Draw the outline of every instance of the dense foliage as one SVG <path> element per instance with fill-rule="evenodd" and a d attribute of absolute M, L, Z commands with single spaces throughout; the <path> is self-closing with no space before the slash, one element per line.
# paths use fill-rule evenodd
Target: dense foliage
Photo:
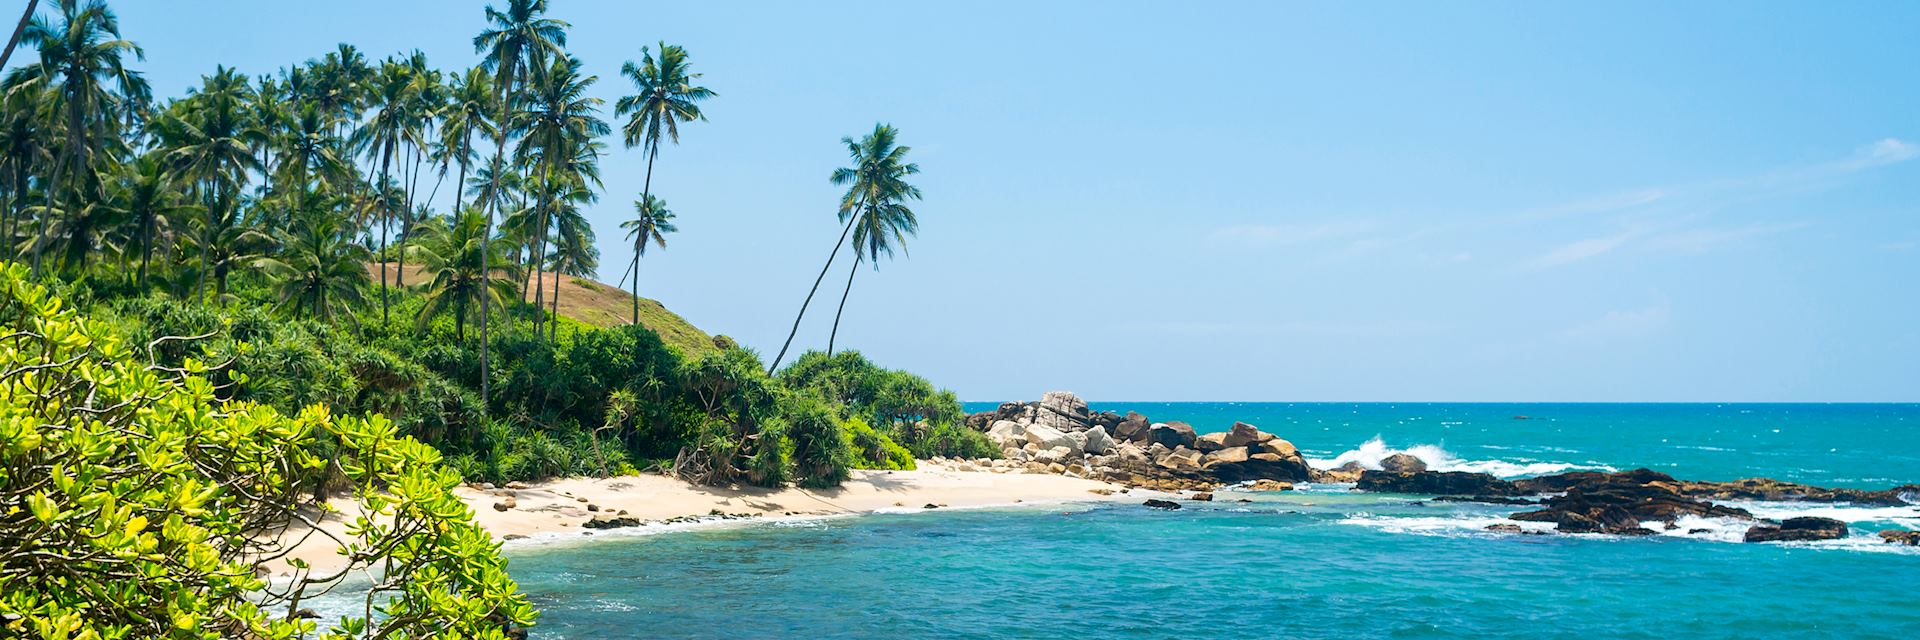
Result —
<path fill-rule="evenodd" d="M 471 521 L 471 511 L 450 492 L 461 480 L 441 465 L 437 451 L 405 436 L 385 418 L 335 417 L 319 403 L 289 415 L 255 402 L 220 400 L 221 387 L 249 385 L 248 375 L 213 376 L 210 366 L 189 356 L 175 366 L 134 364 L 185 340 L 128 343 L 106 325 L 84 318 L 26 278 L 25 266 L 0 269 L 0 495 L 0 625 L 11 638 L 442 637 L 503 638 L 503 626 L 532 624 L 533 611 L 507 574 L 496 542 Z M 292 614 L 301 597 L 338 579 L 300 571 L 292 582 L 270 588 L 254 575 L 253 563 L 275 559 L 286 550 L 253 535 L 309 517 L 295 509 L 302 479 L 325 471 L 337 474 L 358 503 L 357 523 L 338 544 L 354 567 L 380 566 L 380 584 L 366 596 L 380 615 L 339 620 L 323 633 Z M 333 442 L 324 456 L 317 453 L 322 438 Z"/>

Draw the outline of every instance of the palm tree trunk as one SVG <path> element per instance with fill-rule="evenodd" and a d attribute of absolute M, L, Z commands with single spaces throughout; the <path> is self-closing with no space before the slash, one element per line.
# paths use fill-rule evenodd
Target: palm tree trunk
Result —
<path fill-rule="evenodd" d="M 557 341 L 558 312 L 558 300 L 560 296 L 560 283 L 561 285 L 560 273 L 555 271 L 553 281 L 553 294 L 551 303 L 552 313 L 552 319 L 549 326 L 549 332 L 550 340 Z"/>
<path fill-rule="evenodd" d="M 632 324 L 639 325 L 638 314 L 638 261 L 647 240 L 648 231 L 644 228 L 640 228 L 636 245 L 636 254 L 634 259 L 633 318 Z M 642 206 L 646 208 L 645 214 L 650 215 L 652 203 L 650 196 L 650 186 L 651 174 L 658 151 L 657 141 L 653 141 L 649 150 L 647 169 L 643 183 Z"/>
<path fill-rule="evenodd" d="M 377 262 L 381 276 L 381 284 L 382 318 L 383 324 L 389 322 L 389 304 L 387 271 L 385 265 L 388 242 L 388 232 L 391 225 L 389 207 L 381 206 L 382 212 L 380 255 Z M 373 186 L 376 202 L 384 203 L 384 187 L 388 181 L 392 148 L 390 143 L 382 149 L 382 163 L 379 183 Z"/>
<path fill-rule="evenodd" d="M 827 352 L 829 357 L 833 354 L 835 341 L 839 324 L 844 311 L 844 307 L 849 296 L 852 284 L 863 257 L 856 252 L 856 259 L 850 270 L 843 296 L 839 304 L 831 332 Z"/>
<path fill-rule="evenodd" d="M 5 47 L 4 51 L 0 51 L 0 69 L 4 69 L 11 55 L 23 34 L 24 29 L 30 22 L 37 9 L 38 0 L 29 0 L 27 7 Z"/>
<path fill-rule="evenodd" d="M 46 187 L 45 201 L 46 205 L 41 218 L 50 220 L 57 208 L 60 178 L 66 163 L 63 158 L 54 162 L 50 170 L 50 177 Z M 39 273 L 44 243 L 41 238 L 36 237 L 32 247 L 31 272 L 36 275 Z M 41 226 L 43 233 L 45 223 Z"/>
<path fill-rule="evenodd" d="M 844 245 L 853 225 L 858 219 L 858 215 L 850 216 L 841 236 L 830 254 L 829 259 L 818 276 L 795 319 L 789 335 L 780 351 L 769 367 L 768 375 L 772 375 L 788 351 L 795 336 L 805 312 L 837 255 L 838 250 Z"/>
<path fill-rule="evenodd" d="M 150 212 L 143 218 L 142 231 L 142 256 L 138 276 L 139 287 L 144 293 L 148 280 L 148 271 L 153 244 L 154 224 L 155 215 Z"/>

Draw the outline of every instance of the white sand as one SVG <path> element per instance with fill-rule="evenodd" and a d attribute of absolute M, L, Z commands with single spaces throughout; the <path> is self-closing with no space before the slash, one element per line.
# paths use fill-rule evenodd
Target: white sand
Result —
<path fill-rule="evenodd" d="M 537 483 L 512 491 L 516 506 L 503 512 L 493 507 L 506 498 L 465 486 L 455 491 L 474 510 L 476 520 L 499 540 L 511 536 L 555 536 L 584 533 L 583 523 L 598 515 L 614 516 L 624 509 L 626 515 L 644 521 L 686 516 L 706 516 L 714 512 L 768 516 L 853 514 L 903 507 L 919 508 L 929 504 L 950 507 L 978 507 L 1019 503 L 1140 499 L 1148 492 L 1116 493 L 1124 487 L 1110 483 L 1050 474 L 963 472 L 922 460 L 913 471 L 856 471 L 843 487 L 825 490 L 703 487 L 655 474 L 598 479 L 570 478 Z M 279 536 L 283 543 L 295 546 L 287 556 L 303 559 L 313 567 L 313 575 L 335 574 L 344 563 L 333 540 L 323 535 L 309 535 L 307 526 L 299 525 Z M 335 508 L 320 524 L 322 529 L 338 534 L 360 512 L 351 499 L 339 498 L 332 503 Z M 288 576 L 292 569 L 280 559 L 264 565 L 276 577 Z M 589 512 L 588 505 L 598 506 L 599 512 Z"/>

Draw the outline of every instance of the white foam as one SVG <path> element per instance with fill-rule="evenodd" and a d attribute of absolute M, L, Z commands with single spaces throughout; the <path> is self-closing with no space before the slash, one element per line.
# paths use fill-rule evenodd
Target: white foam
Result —
<path fill-rule="evenodd" d="M 1715 501 L 1726 505 L 1745 509 L 1758 518 L 1780 520 L 1797 517 L 1816 517 L 1829 518 L 1849 523 L 1894 523 L 1910 529 L 1920 529 L 1920 507 L 1910 506 L 1858 506 L 1846 504 L 1795 502 L 1727 501 Z"/>
<path fill-rule="evenodd" d="M 1377 470 L 1381 468 L 1381 462 L 1392 455 L 1404 453 L 1420 459 L 1429 470 L 1485 473 L 1503 478 L 1544 475 L 1574 470 L 1617 471 L 1613 467 L 1593 462 L 1579 463 L 1541 461 L 1527 459 L 1511 460 L 1465 460 L 1458 458 L 1439 445 L 1421 444 L 1401 449 L 1389 447 L 1380 436 L 1376 436 L 1355 449 L 1344 452 L 1331 459 L 1307 458 L 1308 463 L 1315 468 L 1332 469 L 1351 463 L 1357 463 L 1363 468 Z"/>
<path fill-rule="evenodd" d="M 1454 536 L 1469 535 L 1482 536 L 1513 535 L 1505 532 L 1488 531 L 1487 527 L 1494 525 L 1516 525 L 1522 529 L 1551 532 L 1555 524 L 1548 522 L 1534 522 L 1510 520 L 1502 516 L 1481 515 L 1469 516 L 1432 516 L 1408 517 L 1376 516 L 1364 513 L 1359 513 L 1340 520 L 1340 524 L 1363 526 L 1391 533 L 1401 533 L 1421 535 Z"/>

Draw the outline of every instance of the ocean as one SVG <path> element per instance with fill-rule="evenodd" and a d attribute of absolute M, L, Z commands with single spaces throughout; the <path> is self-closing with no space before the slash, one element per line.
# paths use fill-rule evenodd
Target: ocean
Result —
<path fill-rule="evenodd" d="M 1745 524 L 1694 519 L 1653 538 L 1501 535 L 1483 530 L 1518 507 L 1421 501 L 1419 496 L 1353 493 L 1339 486 L 1311 486 L 1295 492 L 1230 494 L 1171 513 L 1125 504 L 953 509 L 770 523 L 510 548 L 511 570 L 543 614 L 534 638 L 1056 638 L 1912 638 L 1920 635 L 1919 550 L 1883 544 L 1871 534 L 1882 529 L 1920 529 L 1920 508 L 1734 503 L 1769 518 L 1819 514 L 1852 522 L 1852 538 L 1812 543 L 1754 544 L 1739 542 Z M 1204 434 L 1244 420 L 1292 441 L 1318 466 L 1412 452 L 1437 469 L 1479 471 L 1512 478 L 1575 469 L 1654 469 L 1687 479 L 1724 480 L 1760 476 L 1820 485 L 1869 488 L 1920 482 L 1920 405 L 1148 403 L 1100 402 L 1095 410 L 1138 411 L 1157 421 L 1186 420 Z"/>

